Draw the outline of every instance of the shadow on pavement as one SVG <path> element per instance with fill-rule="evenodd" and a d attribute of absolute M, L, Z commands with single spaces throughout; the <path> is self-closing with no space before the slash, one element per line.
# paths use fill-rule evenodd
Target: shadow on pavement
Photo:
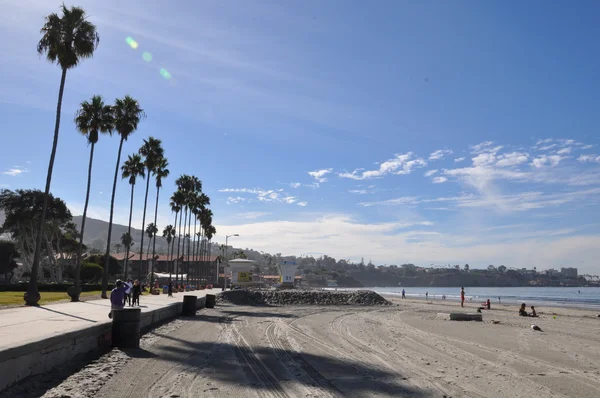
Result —
<path fill-rule="evenodd" d="M 62 315 L 93 323 L 97 323 L 97 321 L 85 318 L 70 314 L 54 310 L 41 306 L 37 306 L 33 308 L 36 308 L 44 310 Z"/>

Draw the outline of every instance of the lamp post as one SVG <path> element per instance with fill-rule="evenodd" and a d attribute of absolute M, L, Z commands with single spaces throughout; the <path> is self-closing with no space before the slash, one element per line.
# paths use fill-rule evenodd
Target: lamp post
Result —
<path fill-rule="evenodd" d="M 231 235 L 226 235 L 225 254 L 226 265 L 224 268 L 224 278 L 223 291 L 226 290 L 227 286 L 227 269 L 229 266 L 229 260 L 227 255 L 228 247 L 228 238 L 231 237 L 237 237 L 240 235 L 238 234 L 233 234 Z"/>

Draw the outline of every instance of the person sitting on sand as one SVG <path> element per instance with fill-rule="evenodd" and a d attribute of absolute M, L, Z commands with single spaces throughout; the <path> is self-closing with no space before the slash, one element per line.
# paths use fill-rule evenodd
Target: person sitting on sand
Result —
<path fill-rule="evenodd" d="M 522 316 L 528 317 L 530 315 L 525 311 L 526 305 L 527 304 L 523 303 L 522 304 L 519 310 L 519 315 Z"/>
<path fill-rule="evenodd" d="M 531 317 L 538 317 L 538 316 L 534 307 L 535 306 L 532 306 L 530 307 L 532 312 L 528 315 Z"/>

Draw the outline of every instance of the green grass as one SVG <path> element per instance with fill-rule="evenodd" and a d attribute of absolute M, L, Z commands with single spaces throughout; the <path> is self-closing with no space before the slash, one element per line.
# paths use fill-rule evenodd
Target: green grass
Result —
<path fill-rule="evenodd" d="M 24 305 L 24 300 L 23 298 L 24 292 L 0 292 L 0 306 L 5 306 Z M 70 300 L 70 298 L 66 292 L 40 292 L 41 298 L 39 304 L 42 305 L 47 304 L 63 300 Z M 82 292 L 80 297 L 88 297 L 92 296 L 100 297 L 101 291 L 91 291 L 89 292 Z"/>

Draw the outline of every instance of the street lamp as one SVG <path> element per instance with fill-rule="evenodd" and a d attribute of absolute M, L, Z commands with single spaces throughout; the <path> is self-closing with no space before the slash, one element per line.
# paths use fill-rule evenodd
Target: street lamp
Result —
<path fill-rule="evenodd" d="M 229 260 L 227 255 L 228 245 L 228 238 L 231 237 L 237 237 L 240 235 L 238 234 L 233 234 L 231 235 L 226 235 L 226 239 L 225 252 L 226 265 L 224 268 L 224 277 L 223 292 L 227 287 L 227 268 L 229 268 Z"/>

